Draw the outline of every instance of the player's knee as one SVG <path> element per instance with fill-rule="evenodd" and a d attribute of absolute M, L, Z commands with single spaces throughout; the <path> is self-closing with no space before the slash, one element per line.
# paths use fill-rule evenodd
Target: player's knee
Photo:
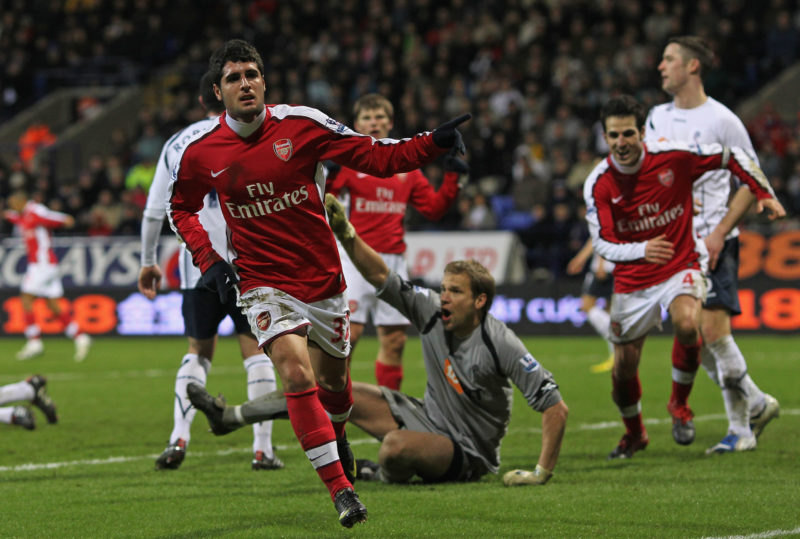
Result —
<path fill-rule="evenodd" d="M 675 335 L 680 343 L 686 345 L 693 345 L 699 340 L 699 331 L 697 323 L 697 320 L 692 317 L 685 317 L 687 318 L 682 318 L 673 322 L 675 329 Z"/>
<path fill-rule="evenodd" d="M 385 341 L 381 343 L 381 347 L 380 356 L 385 363 L 391 365 L 399 365 L 402 363 L 402 359 L 405 343 L 406 341 L 405 336 L 394 338 L 389 341 Z"/>
<path fill-rule="evenodd" d="M 301 364 L 295 364 L 293 365 L 283 365 L 279 370 L 279 375 L 286 392 L 294 393 L 308 390 L 316 386 L 316 381 L 313 370 Z"/>
<path fill-rule="evenodd" d="M 389 431 L 384 437 L 379 452 L 380 459 L 388 465 L 395 466 L 403 461 L 407 445 L 399 430 Z"/>

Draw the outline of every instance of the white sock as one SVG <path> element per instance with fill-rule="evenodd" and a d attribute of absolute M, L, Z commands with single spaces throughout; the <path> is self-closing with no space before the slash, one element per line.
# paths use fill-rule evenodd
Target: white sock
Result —
<path fill-rule="evenodd" d="M 29 401 L 36 397 L 32 385 L 25 381 L 10 384 L 0 387 L 0 404 L 4 404 L 12 402 L 23 401 Z"/>
<path fill-rule="evenodd" d="M 243 361 L 247 374 L 247 393 L 249 401 L 274 391 L 277 387 L 276 378 L 273 365 L 269 357 L 263 353 L 248 357 Z M 252 424 L 253 432 L 253 452 L 263 451 L 267 458 L 273 458 L 273 452 L 271 439 L 272 429 L 272 420 Z"/>
<path fill-rule="evenodd" d="M 211 366 L 210 360 L 188 352 L 184 357 L 176 375 L 175 386 L 175 396 L 173 417 L 174 425 L 170 438 L 170 443 L 174 443 L 180 438 L 188 442 L 190 438 L 190 428 L 196 412 L 189 399 L 186 390 L 188 383 L 192 382 L 197 383 L 205 387 L 208 372 Z"/>
<path fill-rule="evenodd" d="M 707 344 L 704 342 L 701 348 L 700 357 L 702 366 L 705 371 L 713 383 L 721 388 L 721 382 L 718 375 L 716 363 L 716 360 L 710 351 Z"/>
<path fill-rule="evenodd" d="M 0 423 L 11 424 L 12 420 L 13 413 L 14 407 L 4 407 L 0 408 Z"/>
<path fill-rule="evenodd" d="M 742 381 L 743 386 L 747 392 L 749 408 L 751 415 L 757 415 L 758 412 L 763 411 L 763 409 L 766 404 L 764 393 L 755 383 L 752 379 L 749 374 L 746 374 Z"/>
<path fill-rule="evenodd" d="M 69 323 L 65 329 L 65 334 L 68 338 L 73 339 L 76 337 L 79 332 L 79 327 L 77 322 L 73 321 Z"/>
<path fill-rule="evenodd" d="M 28 339 L 40 338 L 41 332 L 39 325 L 34 323 L 28 326 L 24 330 L 24 336 Z"/>
<path fill-rule="evenodd" d="M 747 391 L 742 382 L 746 374 L 746 363 L 731 335 L 727 335 L 707 345 L 708 350 L 715 360 L 727 416 L 729 423 L 729 432 L 741 436 L 753 436 L 749 424 L 749 412 Z"/>
<path fill-rule="evenodd" d="M 610 355 L 614 355 L 614 348 L 613 344 L 610 340 L 610 317 L 609 313 L 595 304 L 587 313 L 587 319 L 595 330 L 607 343 Z"/>

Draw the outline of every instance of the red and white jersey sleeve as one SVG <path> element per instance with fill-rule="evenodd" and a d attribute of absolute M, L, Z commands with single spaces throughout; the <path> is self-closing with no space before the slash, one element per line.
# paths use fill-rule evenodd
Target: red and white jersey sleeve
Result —
<path fill-rule="evenodd" d="M 230 128 L 224 114 L 218 127 L 200 135 L 188 145 L 172 175 L 168 211 L 171 225 L 189 248 L 195 264 L 204 272 L 219 259 L 197 217 L 205 194 L 216 189 L 237 257 L 233 261 L 239 275 L 241 292 L 263 286 L 277 288 L 307 303 L 328 298 L 346 289 L 334 237 L 327 222 L 323 202 L 325 183 L 322 164 L 326 159 L 380 178 L 414 170 L 447 151 L 434 145 L 430 132 L 405 139 L 377 139 L 359 134 L 314 108 L 285 105 L 268 105 L 264 123 L 250 135 L 243 138 Z"/>
<path fill-rule="evenodd" d="M 52 229 L 59 228 L 63 226 L 70 215 L 52 210 L 39 203 L 29 201 L 19 215 L 10 219 L 19 229 L 25 243 L 28 261 L 29 264 L 40 263 L 47 263 L 54 264 L 58 262 L 52 247 Z"/>
<path fill-rule="evenodd" d="M 726 106 L 709 96 L 702 105 L 689 109 L 679 108 L 672 102 L 655 106 L 650 112 L 646 122 L 645 141 L 650 142 L 669 140 L 685 141 L 692 148 L 699 150 L 704 145 L 717 143 L 729 147 L 737 147 L 747 152 L 757 165 L 758 160 L 745 127 L 739 118 Z M 694 226 L 700 236 L 705 237 L 713 231 L 727 212 L 732 182 L 737 189 L 741 184 L 738 178 L 725 169 L 716 169 L 708 172 L 694 184 Z M 738 230 L 735 226 L 728 237 L 738 236 Z"/>
<path fill-rule="evenodd" d="M 438 220 L 445 214 L 454 201 L 458 193 L 458 174 L 448 173 L 438 191 L 434 189 L 420 170 L 397 174 L 388 178 L 381 178 L 346 168 L 341 168 L 327 188 L 330 192 L 341 199 L 349 209 L 349 219 L 361 238 L 379 253 L 392 254 L 402 254 L 406 251 L 404 220 L 406 210 L 409 204 L 429 220 Z"/>
<path fill-rule="evenodd" d="M 639 167 L 623 169 L 615 164 L 610 157 L 598 164 L 584 183 L 584 196 L 587 207 L 587 219 L 595 251 L 604 258 L 617 263 L 614 272 L 616 292 L 625 293 L 646 288 L 662 282 L 682 269 L 699 268 L 698 239 L 692 228 L 692 185 L 707 171 L 719 168 L 727 168 L 743 180 L 759 199 L 772 196 L 772 192 L 763 174 L 745 152 L 738 149 L 728 150 L 719 145 L 702 146 L 699 153 L 691 151 L 685 143 L 666 142 L 645 145 L 644 154 Z M 674 245 L 675 255 L 666 265 L 649 263 L 644 260 L 646 242 L 662 234 Z"/>

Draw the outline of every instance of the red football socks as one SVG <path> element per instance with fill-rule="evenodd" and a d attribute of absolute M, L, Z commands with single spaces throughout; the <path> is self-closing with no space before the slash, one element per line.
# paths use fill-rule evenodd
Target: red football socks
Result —
<path fill-rule="evenodd" d="M 340 462 L 336 448 L 335 434 L 328 418 L 317 396 L 317 387 L 298 393 L 285 393 L 289 418 L 297 438 L 310 461 L 330 492 L 331 498 L 340 490 L 352 486 L 345 476 Z"/>

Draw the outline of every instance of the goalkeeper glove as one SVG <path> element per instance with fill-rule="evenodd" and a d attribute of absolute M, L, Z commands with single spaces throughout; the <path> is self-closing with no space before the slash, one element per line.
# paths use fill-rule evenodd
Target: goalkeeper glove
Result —
<path fill-rule="evenodd" d="M 434 130 L 432 134 L 433 142 L 438 146 L 444 148 L 452 148 L 461 154 L 465 154 L 466 150 L 461 134 L 456 127 L 471 118 L 471 114 L 464 114 L 441 125 Z"/>
<path fill-rule="evenodd" d="M 201 282 L 202 286 L 212 291 L 216 291 L 219 295 L 220 303 L 226 303 L 229 290 L 234 288 L 238 281 L 236 274 L 227 262 L 221 260 L 216 262 L 202 275 Z"/>
<path fill-rule="evenodd" d="M 325 196 L 325 206 L 328 216 L 330 226 L 337 238 L 341 241 L 349 240 L 355 237 L 355 229 L 349 221 L 345 213 L 345 209 L 339 200 L 328 192 Z"/>
<path fill-rule="evenodd" d="M 533 472 L 519 469 L 510 471 L 504 474 L 503 479 L 504 486 L 537 485 L 544 485 L 553 475 L 551 471 L 549 471 L 537 464 L 537 465 Z"/>

